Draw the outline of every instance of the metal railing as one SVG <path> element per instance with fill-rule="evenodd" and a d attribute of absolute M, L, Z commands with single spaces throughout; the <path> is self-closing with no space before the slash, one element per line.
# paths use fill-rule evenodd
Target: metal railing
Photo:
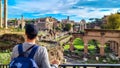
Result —
<path fill-rule="evenodd" d="M 10 67 L 6 64 L 0 64 L 0 68 L 8 68 Z"/>
<path fill-rule="evenodd" d="M 107 68 L 105 67 L 110 68 L 120 68 L 120 64 L 62 64 L 58 66 L 61 68 L 70 68 L 68 67 L 73 68 Z"/>
<path fill-rule="evenodd" d="M 107 68 L 105 67 L 110 68 L 120 68 L 120 64 L 63 64 L 59 65 L 59 68 Z M 0 64 L 0 68 L 9 68 L 9 66 L 4 64 Z"/>

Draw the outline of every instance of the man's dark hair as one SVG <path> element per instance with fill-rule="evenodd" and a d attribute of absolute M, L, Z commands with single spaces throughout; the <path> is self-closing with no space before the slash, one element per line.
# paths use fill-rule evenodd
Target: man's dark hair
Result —
<path fill-rule="evenodd" d="M 37 36 L 38 32 L 37 26 L 33 24 L 26 24 L 25 28 L 25 32 L 27 36 L 28 39 L 33 39 Z"/>

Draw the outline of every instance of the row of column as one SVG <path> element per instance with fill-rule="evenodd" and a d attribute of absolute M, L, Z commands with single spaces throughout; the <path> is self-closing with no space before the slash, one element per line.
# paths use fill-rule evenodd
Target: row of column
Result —
<path fill-rule="evenodd" d="M 109 45 L 112 50 L 113 51 L 117 54 L 120 59 L 120 48 L 119 43 L 111 42 L 110 45 Z M 104 48 L 105 49 L 104 43 L 105 45 L 104 41 L 104 37 L 101 38 L 100 47 L 100 55 L 102 56 L 106 55 L 105 54 Z M 88 40 L 84 39 L 84 54 L 88 54 Z M 74 47 L 72 43 L 71 42 L 73 42 L 73 38 L 70 39 L 70 51 L 73 51 L 74 49 Z"/>
<path fill-rule="evenodd" d="M 86 23 L 80 23 L 79 28 L 81 31 L 85 31 L 83 30 L 87 28 Z"/>
<path fill-rule="evenodd" d="M 112 50 L 113 51 L 116 53 L 116 56 L 117 54 L 120 59 L 120 48 L 118 44 L 119 43 L 114 43 L 113 41 L 110 45 L 110 47 Z M 105 50 L 105 47 L 103 43 L 101 43 L 100 50 L 100 55 L 103 56 L 105 55 L 104 48 Z M 84 54 L 88 54 L 88 47 L 87 43 L 88 42 L 84 43 Z"/>
<path fill-rule="evenodd" d="M 3 20 L 2 15 L 2 0 L 0 0 L 0 28 L 3 28 L 5 25 L 6 30 L 8 28 L 7 25 L 7 16 L 8 18 L 7 13 L 8 10 L 7 7 L 8 9 L 7 4 L 7 0 L 4 0 L 4 12 L 3 10 L 4 14 L 4 21 L 1 20 Z M 5 24 L 4 26 L 2 25 Z"/>
<path fill-rule="evenodd" d="M 111 41 L 110 48 L 111 50 L 117 54 L 119 53 L 119 48 L 118 43 L 112 42 Z"/>

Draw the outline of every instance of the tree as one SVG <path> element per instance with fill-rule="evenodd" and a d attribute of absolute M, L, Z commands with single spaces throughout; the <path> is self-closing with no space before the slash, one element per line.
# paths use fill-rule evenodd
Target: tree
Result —
<path fill-rule="evenodd" d="M 107 21 L 107 27 L 110 29 L 118 29 L 120 26 L 120 14 L 116 13 L 117 14 L 110 14 L 112 15 L 108 16 Z"/>
<path fill-rule="evenodd" d="M 64 25 L 66 26 L 62 29 L 65 31 L 70 31 L 71 27 L 71 25 L 72 24 L 68 23 Z"/>

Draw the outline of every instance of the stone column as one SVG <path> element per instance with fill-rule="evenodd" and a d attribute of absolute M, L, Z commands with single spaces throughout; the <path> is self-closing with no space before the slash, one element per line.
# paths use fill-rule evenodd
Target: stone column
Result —
<path fill-rule="evenodd" d="M 0 0 L 0 28 L 3 28 L 2 17 L 2 0 Z"/>
<path fill-rule="evenodd" d="M 88 47 L 87 43 L 84 43 L 84 54 L 88 54 Z"/>
<path fill-rule="evenodd" d="M 110 42 L 110 49 L 112 49 L 112 46 Z"/>
<path fill-rule="evenodd" d="M 22 31 L 24 29 L 25 23 L 23 15 L 22 14 L 21 19 Z"/>
<path fill-rule="evenodd" d="M 100 55 L 103 56 L 104 56 L 104 45 L 101 45 L 100 48 Z"/>
<path fill-rule="evenodd" d="M 118 54 L 118 43 L 115 43 L 115 53 Z"/>
<path fill-rule="evenodd" d="M 112 44 L 112 50 L 114 53 L 114 45 L 115 47 L 114 42 L 110 43 Z"/>
<path fill-rule="evenodd" d="M 79 29 L 81 32 L 81 23 L 79 23 Z"/>
<path fill-rule="evenodd" d="M 5 28 L 7 29 L 8 28 L 7 25 L 7 10 L 8 12 L 7 7 L 7 0 L 4 0 L 4 20 Z"/>
<path fill-rule="evenodd" d="M 118 44 L 118 56 L 120 59 L 120 45 L 119 47 L 120 44 Z"/>
<path fill-rule="evenodd" d="M 84 23 L 84 27 L 85 25 L 84 29 L 87 29 L 87 25 L 88 24 Z"/>
<path fill-rule="evenodd" d="M 71 23 L 71 27 L 70 32 L 73 32 L 73 23 Z"/>
<path fill-rule="evenodd" d="M 88 42 L 86 38 L 88 37 L 84 37 L 84 54 L 88 54 Z"/>
<path fill-rule="evenodd" d="M 105 40 L 104 42 L 105 38 L 103 33 L 100 35 L 102 35 L 101 40 L 100 44 L 101 42 L 100 49 L 100 55 L 103 56 L 104 56 L 104 46 L 105 42 L 104 44 Z"/>
<path fill-rule="evenodd" d="M 70 40 L 70 51 L 73 51 L 74 50 L 73 39 L 72 37 Z"/>

